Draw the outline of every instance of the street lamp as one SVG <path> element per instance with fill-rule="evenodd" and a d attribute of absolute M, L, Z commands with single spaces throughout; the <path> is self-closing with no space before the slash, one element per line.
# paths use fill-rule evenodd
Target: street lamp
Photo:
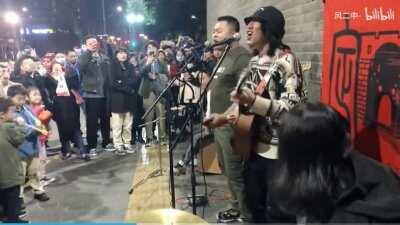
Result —
<path fill-rule="evenodd" d="M 139 23 L 143 23 L 144 20 L 144 16 L 140 14 L 136 16 L 136 21 Z"/>
<path fill-rule="evenodd" d="M 12 25 L 16 25 L 16 24 L 20 23 L 21 19 L 19 15 L 17 13 L 10 11 L 5 13 L 4 13 L 3 17 L 5 22 Z"/>
<path fill-rule="evenodd" d="M 118 12 L 122 12 L 123 11 L 123 7 L 121 6 L 117 6 L 116 9 Z"/>
<path fill-rule="evenodd" d="M 193 14 L 191 15 L 191 19 L 196 20 L 197 18 L 197 16 Z"/>
<path fill-rule="evenodd" d="M 16 13 L 12 11 L 8 11 L 3 14 L 3 18 L 5 22 L 6 23 L 11 25 L 15 36 L 16 41 L 15 44 L 16 49 L 20 50 L 20 36 L 18 32 L 18 24 L 21 23 L 21 17 Z"/>
<path fill-rule="evenodd" d="M 144 20 L 144 16 L 141 14 L 135 14 L 131 13 L 127 15 L 126 18 L 127 22 L 131 24 L 138 23 L 142 23 Z"/>
<path fill-rule="evenodd" d="M 28 8 L 27 7 L 23 7 L 22 10 L 24 12 L 28 12 Z"/>

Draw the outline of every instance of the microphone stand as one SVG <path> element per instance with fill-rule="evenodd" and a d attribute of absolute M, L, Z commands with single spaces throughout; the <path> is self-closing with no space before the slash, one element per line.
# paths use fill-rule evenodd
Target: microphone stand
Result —
<path fill-rule="evenodd" d="M 209 81 L 203 91 L 200 95 L 198 102 L 193 103 L 189 103 L 189 112 L 185 122 L 184 123 L 181 130 L 183 130 L 187 125 L 190 121 L 190 128 L 191 136 L 190 140 L 191 156 L 191 174 L 192 196 L 192 211 L 195 216 L 197 208 L 196 201 L 196 183 L 194 163 L 194 154 L 193 131 L 193 122 L 195 118 L 195 107 L 200 105 L 202 101 L 205 97 L 208 89 L 209 89 L 212 82 L 213 81 L 218 70 L 225 58 L 227 54 L 231 48 L 230 42 L 225 47 L 222 55 L 218 61 L 211 74 Z M 176 136 L 174 141 L 172 145 L 169 145 L 170 180 L 171 194 L 171 200 L 172 208 L 175 208 L 176 204 L 175 199 L 175 189 L 173 169 L 173 150 L 177 147 L 178 142 L 182 135 L 182 131 L 180 134 Z M 155 106 L 161 99 L 166 92 L 170 89 L 177 77 L 174 77 L 156 99 L 150 107 L 145 113 L 142 118 L 143 119 L 153 110 Z M 188 63 L 185 63 L 180 72 L 181 73 L 186 67 Z"/>
<path fill-rule="evenodd" d="M 176 208 L 175 193 L 175 186 L 173 170 L 173 151 L 176 147 L 180 138 L 181 138 L 182 134 L 181 132 L 180 134 L 176 136 L 175 141 L 172 146 L 170 144 L 168 145 L 169 151 L 168 150 L 169 156 L 169 170 L 171 194 L 171 204 L 172 208 Z M 166 92 L 170 90 L 176 80 L 179 80 L 177 75 L 175 76 L 162 91 L 152 104 L 144 114 L 141 119 L 145 119 L 151 112 L 155 107 L 157 103 L 161 100 Z M 185 70 L 188 65 L 188 63 L 189 59 L 183 66 L 177 74 L 181 74 Z M 169 138 L 171 138 L 171 133 L 169 130 L 168 133 Z M 170 110 L 167 106 L 167 114 L 169 114 Z M 187 122 L 185 122 L 183 126 L 183 128 L 186 126 Z M 131 190 L 130 193 L 132 193 Z M 181 81 L 184 82 L 186 81 Z"/>
<path fill-rule="evenodd" d="M 192 211 L 195 216 L 196 214 L 196 206 L 197 208 L 196 199 L 196 182 L 195 171 L 194 160 L 195 156 L 194 152 L 193 133 L 193 125 L 194 117 L 192 118 L 191 119 L 189 115 L 189 118 L 187 118 L 192 120 L 190 128 L 191 134 L 190 144 L 191 150 L 191 174 L 192 196 Z M 197 103 L 194 103 L 200 108 L 203 101 L 202 101 L 206 96 L 207 90 L 209 89 L 212 82 L 213 81 L 218 70 L 225 58 L 231 47 L 230 43 L 225 46 L 224 51 L 222 55 L 215 66 L 210 76 L 210 78 L 206 86 L 202 92 L 201 93 L 199 99 Z M 193 107 L 192 110 L 194 114 L 194 111 L 195 107 Z M 202 127 L 199 128 L 202 129 Z"/>

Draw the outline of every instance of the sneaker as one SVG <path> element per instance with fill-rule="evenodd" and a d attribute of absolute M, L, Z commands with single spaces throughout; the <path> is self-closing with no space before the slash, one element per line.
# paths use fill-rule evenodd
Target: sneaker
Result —
<path fill-rule="evenodd" d="M 220 223 L 226 223 L 237 222 L 241 222 L 240 213 L 240 211 L 236 209 L 227 209 L 229 210 L 222 211 L 217 213 L 217 222 Z"/>
<path fill-rule="evenodd" d="M 186 166 L 185 168 L 184 163 L 181 159 L 173 168 L 173 172 L 175 176 L 176 175 L 177 176 L 186 174 Z"/>
<path fill-rule="evenodd" d="M 108 144 L 102 148 L 104 149 L 104 150 L 108 152 L 114 152 L 116 150 L 114 146 L 112 146 L 114 145 L 110 143 Z"/>
<path fill-rule="evenodd" d="M 124 150 L 123 146 L 118 146 L 116 149 L 115 153 L 116 155 L 120 155 L 121 156 L 126 155 L 126 151 Z"/>
<path fill-rule="evenodd" d="M 91 159 L 89 155 L 90 154 L 83 154 L 80 156 L 80 160 L 81 159 L 86 162 L 90 161 Z"/>
<path fill-rule="evenodd" d="M 10 221 L 6 219 L 6 220 L 0 222 L 5 223 L 18 223 L 19 224 L 30 223 L 30 221 L 21 219 L 22 218 L 18 218 L 17 220 Z"/>
<path fill-rule="evenodd" d="M 97 151 L 94 147 L 93 149 L 90 149 L 89 154 L 90 157 L 92 158 L 97 157 Z"/>
<path fill-rule="evenodd" d="M 73 153 L 69 152 L 65 154 L 62 154 L 61 159 L 64 160 L 65 160 L 71 157 L 73 155 L 71 154 Z"/>
<path fill-rule="evenodd" d="M 41 193 L 43 194 L 34 194 L 34 199 L 35 199 L 42 202 L 48 201 L 50 199 L 48 195 L 45 193 Z"/>
<path fill-rule="evenodd" d="M 145 144 L 146 143 L 144 139 L 141 137 L 140 136 L 137 140 L 137 142 L 142 143 L 140 144 Z"/>
<path fill-rule="evenodd" d="M 126 153 L 131 154 L 135 153 L 136 152 L 132 145 L 124 145 L 124 147 L 126 151 Z"/>
<path fill-rule="evenodd" d="M 18 217 L 21 219 L 26 217 L 27 215 L 26 207 L 24 206 L 23 205 L 18 213 Z"/>
<path fill-rule="evenodd" d="M 154 142 L 150 139 L 149 138 L 146 142 L 145 147 L 152 147 L 153 143 Z"/>
<path fill-rule="evenodd" d="M 162 138 L 160 144 L 163 146 L 167 145 L 167 140 L 164 138 Z"/>
<path fill-rule="evenodd" d="M 46 177 L 42 178 L 40 182 L 43 187 L 48 186 L 48 185 L 56 180 L 57 179 L 53 177 L 49 177 L 45 176 Z"/>

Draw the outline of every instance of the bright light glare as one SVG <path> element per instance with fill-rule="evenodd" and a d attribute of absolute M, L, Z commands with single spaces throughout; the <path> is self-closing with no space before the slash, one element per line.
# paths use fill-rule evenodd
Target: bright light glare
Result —
<path fill-rule="evenodd" d="M 10 24 L 14 25 L 20 22 L 21 20 L 20 16 L 14 12 L 10 12 L 12 11 L 4 13 L 3 17 L 5 22 Z"/>
<path fill-rule="evenodd" d="M 128 14 L 126 17 L 127 22 L 132 24 L 135 23 L 142 23 L 144 20 L 144 16 L 140 14 L 136 14 L 130 13 L 132 14 Z"/>

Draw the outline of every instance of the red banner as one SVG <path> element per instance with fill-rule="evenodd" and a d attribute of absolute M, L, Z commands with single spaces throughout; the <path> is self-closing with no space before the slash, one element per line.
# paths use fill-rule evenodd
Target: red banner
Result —
<path fill-rule="evenodd" d="M 321 100 L 337 109 L 341 114 L 347 118 L 351 127 L 351 136 L 356 149 L 391 166 L 400 173 L 400 0 L 356 0 L 346 1 L 326 0 L 324 8 L 324 34 L 322 92 Z"/>

